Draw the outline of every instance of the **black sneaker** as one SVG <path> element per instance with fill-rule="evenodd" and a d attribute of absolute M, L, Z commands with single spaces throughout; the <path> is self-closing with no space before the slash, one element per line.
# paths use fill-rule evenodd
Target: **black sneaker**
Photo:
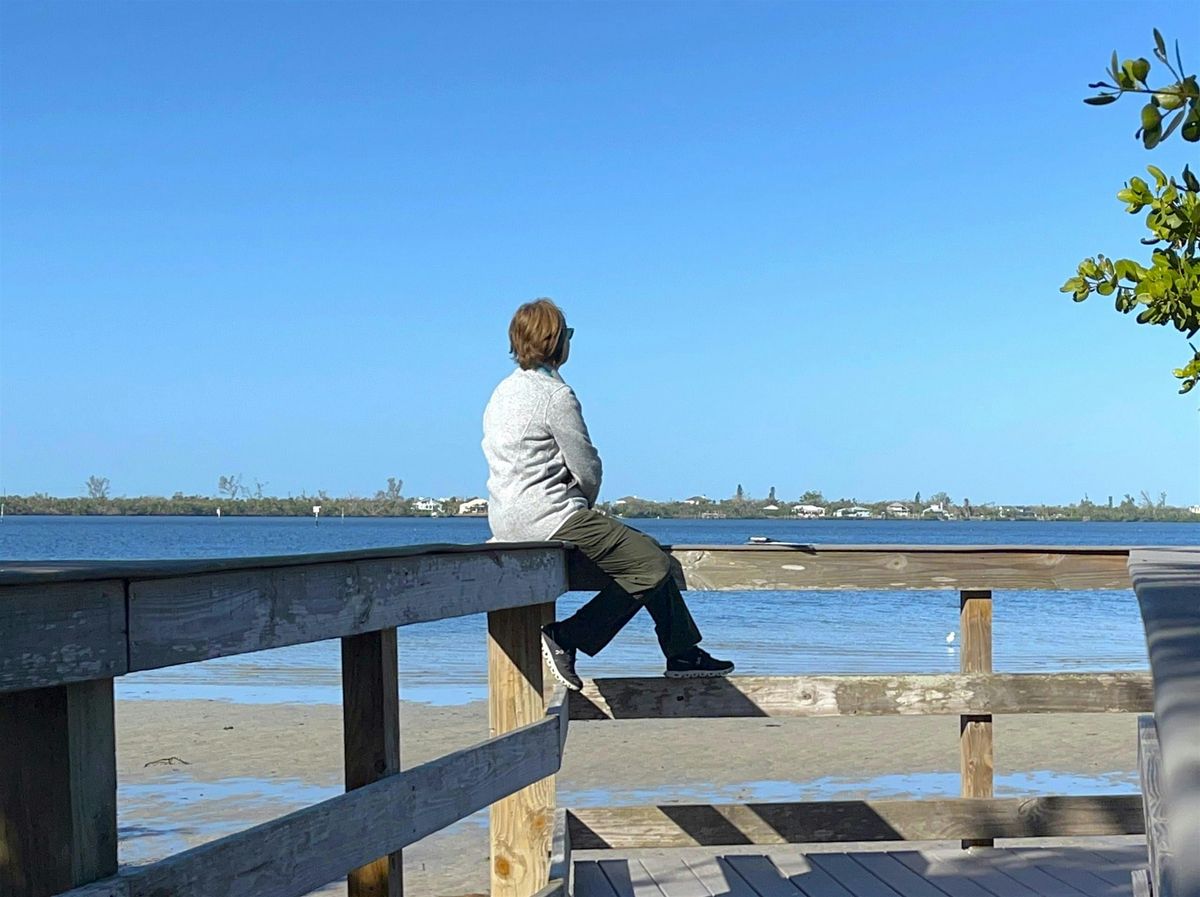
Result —
<path fill-rule="evenodd" d="M 698 678 L 726 676 L 734 670 L 734 662 L 716 659 L 699 647 L 694 647 L 683 654 L 667 660 L 667 665 L 664 675 L 669 678 Z"/>
<path fill-rule="evenodd" d="M 571 690 L 578 691 L 582 689 L 582 681 L 575 671 L 576 653 L 576 648 L 564 648 L 554 638 L 554 624 L 549 624 L 541 629 L 542 652 L 551 672 L 557 680 Z"/>

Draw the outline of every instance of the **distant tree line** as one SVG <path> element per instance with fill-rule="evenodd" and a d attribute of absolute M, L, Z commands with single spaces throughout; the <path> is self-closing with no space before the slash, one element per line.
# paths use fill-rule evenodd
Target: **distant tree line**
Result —
<path fill-rule="evenodd" d="M 1105 503 L 1093 503 L 1086 494 L 1079 502 L 1070 504 L 1001 504 L 993 502 L 974 504 L 967 497 L 957 502 L 944 491 L 935 492 L 922 501 L 922 492 L 916 492 L 912 499 L 864 501 L 854 497 L 828 499 L 818 490 L 806 491 L 793 501 L 779 500 L 773 486 L 765 499 L 751 498 L 740 484 L 731 498 L 713 500 L 703 496 L 663 502 L 631 496 L 600 504 L 601 511 L 626 518 L 668 518 L 791 519 L 796 517 L 799 505 L 823 509 L 827 518 L 850 508 L 866 509 L 872 518 L 918 520 L 1032 520 L 1200 522 L 1200 513 L 1188 507 L 1171 506 L 1161 491 L 1156 499 L 1143 490 L 1138 498 L 1126 493 L 1118 502 L 1110 495 Z"/>
<path fill-rule="evenodd" d="M 84 483 L 84 495 L 77 497 L 57 497 L 41 492 L 30 495 L 4 495 L 4 513 L 17 515 L 192 516 L 239 516 L 312 516 L 314 506 L 319 506 L 321 516 L 389 517 L 394 516 L 432 516 L 434 511 L 418 507 L 422 500 L 402 496 L 403 480 L 389 476 L 386 486 L 370 497 L 353 495 L 334 497 L 323 490 L 284 497 L 263 494 L 267 483 L 255 479 L 253 487 L 247 486 L 241 474 L 219 476 L 217 483 L 217 494 L 210 496 L 176 492 L 170 496 L 113 497 L 110 478 L 92 475 Z M 460 503 L 471 496 L 438 499 L 439 514 L 455 514 Z"/>
<path fill-rule="evenodd" d="M 1074 504 L 974 504 L 967 498 L 957 501 L 944 491 L 934 492 L 923 500 L 921 491 L 910 499 L 860 501 L 857 497 L 828 499 L 818 490 L 806 490 L 794 502 L 778 498 L 773 485 L 766 498 L 753 498 L 740 483 L 731 497 L 716 500 L 699 495 L 684 500 L 660 501 L 631 496 L 598 505 L 603 512 L 627 518 L 693 518 L 792 519 L 800 506 L 823 509 L 829 518 L 841 510 L 864 509 L 874 518 L 912 519 L 1152 521 L 1200 522 L 1200 513 L 1191 508 L 1168 505 L 1164 491 L 1153 497 L 1144 489 L 1135 497 L 1127 492 L 1118 501 L 1112 496 L 1097 504 L 1086 495 Z M 42 493 L 4 496 L 5 514 L 147 516 L 215 516 L 219 510 L 222 516 L 312 516 L 314 506 L 321 506 L 321 516 L 380 517 L 434 516 L 453 515 L 469 496 L 444 497 L 436 501 L 402 496 L 403 480 L 393 477 L 371 497 L 351 495 L 335 497 L 323 490 L 284 497 L 264 495 L 266 483 L 255 481 L 254 488 L 246 487 L 240 474 L 219 476 L 216 496 L 175 494 L 166 496 L 112 497 L 109 478 L 91 475 L 84 485 L 86 494 L 79 497 L 57 497 Z"/>

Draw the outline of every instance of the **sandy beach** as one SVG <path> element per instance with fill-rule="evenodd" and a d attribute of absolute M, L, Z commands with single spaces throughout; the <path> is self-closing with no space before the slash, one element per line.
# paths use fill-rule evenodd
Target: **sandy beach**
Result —
<path fill-rule="evenodd" d="M 872 718 L 669 720 L 573 723 L 558 787 L 562 805 L 849 798 L 872 796 L 920 796 L 951 789 L 958 766 L 957 720 L 953 717 L 880 717 Z M 341 792 L 342 737 L 340 707 L 326 704 L 241 705 L 225 701 L 124 701 L 117 704 L 118 764 L 122 863 L 141 864 L 270 819 Z M 1136 715 L 1028 715 L 996 718 L 997 791 L 1006 780 L 1015 790 L 1071 792 L 1072 777 L 1111 782 L 1110 792 L 1131 792 L 1134 788 Z M 405 850 L 405 879 L 409 892 L 445 896 L 486 892 L 488 879 L 486 813 L 480 813 Z M 487 738 L 487 714 L 484 702 L 445 707 L 406 702 L 402 706 L 402 764 L 406 768 Z M 341 894 L 345 887 L 334 883 L 318 893 Z"/>

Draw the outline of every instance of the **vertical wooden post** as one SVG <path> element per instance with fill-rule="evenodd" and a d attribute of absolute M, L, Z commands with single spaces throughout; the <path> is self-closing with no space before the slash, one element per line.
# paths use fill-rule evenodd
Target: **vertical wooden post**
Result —
<path fill-rule="evenodd" d="M 342 638 L 342 669 L 344 732 L 344 765 L 347 792 L 400 771 L 400 736 L 397 641 L 396 629 L 390 629 Z M 352 871 L 348 877 L 348 897 L 399 897 L 403 894 L 402 875 L 402 851 L 397 851 Z"/>
<path fill-rule="evenodd" d="M 554 607 L 550 604 L 488 612 L 489 726 L 492 737 L 539 720 L 545 712 L 540 634 L 540 627 Z M 491 870 L 491 897 L 529 897 L 547 885 L 554 809 L 554 778 L 548 777 L 492 805 L 490 812 Z"/>
<path fill-rule="evenodd" d="M 10 897 L 44 897 L 115 874 L 117 867 L 116 773 L 113 679 L 101 679 L 0 695 L 0 855 L 0 893 Z"/>
<path fill-rule="evenodd" d="M 991 714 L 960 716 L 961 797 L 991 798 L 993 794 L 994 759 L 993 752 L 993 719 Z M 990 590 L 962 590 L 960 594 L 961 673 L 992 673 L 992 594 Z M 961 847 L 993 846 L 993 839 L 962 840 Z"/>

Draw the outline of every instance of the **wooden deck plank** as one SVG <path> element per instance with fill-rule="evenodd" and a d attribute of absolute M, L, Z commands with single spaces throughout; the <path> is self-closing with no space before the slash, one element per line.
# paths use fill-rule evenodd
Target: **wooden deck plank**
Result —
<path fill-rule="evenodd" d="M 1042 851 L 1040 855 L 1036 851 L 1024 855 L 1029 861 L 1050 875 L 1093 897 L 1132 897 L 1132 887 L 1129 878 L 1118 884 L 1111 883 L 1093 873 L 1083 857 L 1076 855 L 1051 855 L 1049 851 Z"/>
<path fill-rule="evenodd" d="M 602 860 L 598 865 L 618 897 L 664 897 L 663 893 L 654 880 L 646 871 L 637 860 Z"/>
<path fill-rule="evenodd" d="M 808 858 L 809 862 L 825 871 L 856 897 L 896 897 L 899 893 L 894 889 L 853 859 L 850 854 L 809 854 Z"/>
<path fill-rule="evenodd" d="M 851 893 L 835 879 L 822 869 L 814 866 L 803 853 L 786 850 L 771 853 L 778 868 L 788 876 L 791 882 L 809 897 L 854 897 Z"/>
<path fill-rule="evenodd" d="M 991 861 L 994 867 L 1001 870 L 1008 876 L 1045 897 L 1095 897 L 1087 891 L 1081 890 L 1046 872 L 1037 866 L 1014 855 L 1010 861 L 1001 863 L 1002 856 L 992 857 Z M 1002 849 L 996 849 L 988 853 L 1002 853 Z"/>
<path fill-rule="evenodd" d="M 931 880 L 951 897 L 1039 897 L 1036 892 L 988 864 L 982 862 L 954 864 L 935 851 L 895 851 L 891 855 L 911 869 Z M 961 850 L 956 850 L 954 854 L 961 854 Z"/>
<path fill-rule="evenodd" d="M 725 858 L 729 864 L 760 897 L 800 897 L 804 894 L 774 862 L 767 855 L 730 855 Z"/>
<path fill-rule="evenodd" d="M 593 861 L 581 861 L 574 862 L 574 897 L 618 897 L 597 863 Z"/>
<path fill-rule="evenodd" d="M 896 891 L 906 897 L 946 897 L 945 892 L 931 882 L 922 874 L 915 871 L 886 852 L 848 853 L 849 857 Z"/>
<path fill-rule="evenodd" d="M 1065 846 L 1008 848 L 968 852 L 947 848 L 893 851 L 803 852 L 795 848 L 775 847 L 758 853 L 711 854 L 695 848 L 651 857 L 599 861 L 602 883 L 586 870 L 588 861 L 577 862 L 575 897 L 870 897 L 1133 897 L 1129 871 L 1142 860 L 1138 844 L 1118 847 L 1106 846 L 1085 847 Z"/>
<path fill-rule="evenodd" d="M 1095 875 L 1114 885 L 1127 886 L 1130 882 L 1130 875 L 1133 869 L 1145 865 L 1146 859 L 1145 849 L 1141 850 L 1139 856 L 1128 855 L 1119 862 L 1110 855 L 1103 855 L 1098 851 L 1088 848 L 1080 848 L 1072 851 L 1072 860 Z M 1009 852 L 1022 856 L 1029 855 L 1037 862 L 1036 854 L 1045 848 L 1027 847 L 1023 848 L 1008 848 Z"/>
<path fill-rule="evenodd" d="M 681 857 L 674 855 L 667 857 L 646 857 L 640 861 L 644 870 L 658 885 L 665 897 L 711 897 L 712 893 L 696 875 Z"/>
<path fill-rule="evenodd" d="M 707 856 L 694 859 L 688 851 L 683 861 L 714 897 L 757 897 L 753 888 L 729 865 L 726 856 Z"/>

